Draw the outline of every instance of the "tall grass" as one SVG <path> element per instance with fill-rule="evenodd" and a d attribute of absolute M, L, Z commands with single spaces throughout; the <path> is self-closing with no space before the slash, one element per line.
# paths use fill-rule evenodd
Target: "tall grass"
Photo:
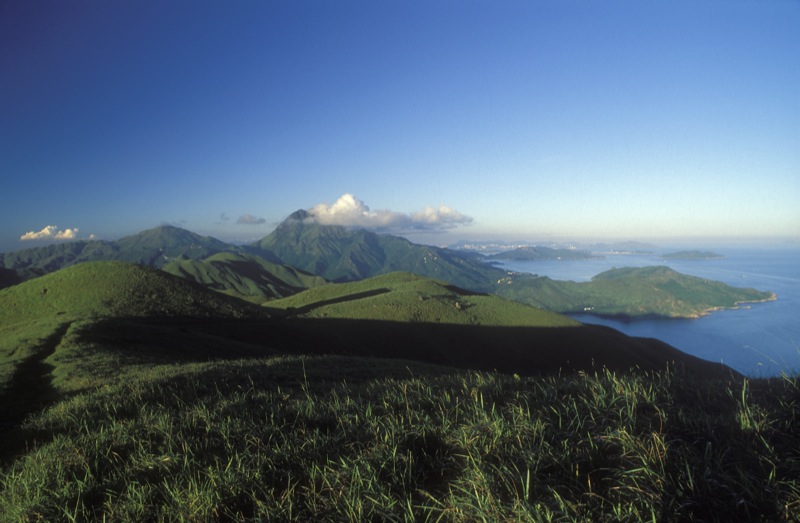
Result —
<path fill-rule="evenodd" d="M 147 370 L 142 376 L 75 396 L 57 404 L 29 421 L 28 427 L 39 434 L 39 441 L 4 470 L 0 483 L 0 520 L 213 521 L 574 521 L 797 520 L 800 509 L 800 452 L 797 447 L 800 392 L 797 378 L 765 381 L 696 382 L 671 371 L 626 376 L 608 372 L 525 378 L 493 373 L 459 371 L 404 362 L 336 357 L 317 357 L 167 366 Z"/>

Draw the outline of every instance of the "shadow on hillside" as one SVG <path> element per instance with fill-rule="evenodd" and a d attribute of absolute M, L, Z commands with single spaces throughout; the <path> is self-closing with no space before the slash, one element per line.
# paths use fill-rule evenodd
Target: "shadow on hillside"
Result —
<path fill-rule="evenodd" d="M 0 463 L 5 463 L 24 448 L 30 436 L 19 427 L 29 415 L 42 409 L 58 399 L 58 393 L 52 385 L 52 366 L 44 362 L 55 350 L 64 335 L 69 329 L 71 323 L 62 324 L 49 336 L 42 341 L 34 355 L 18 365 L 9 386 L 0 395 Z"/>
<path fill-rule="evenodd" d="M 696 358 L 655 339 L 633 338 L 608 327 L 589 325 L 574 327 L 500 327 L 360 320 L 290 318 L 271 320 L 238 320 L 182 318 L 105 319 L 80 332 L 80 336 L 130 358 L 156 359 L 160 362 L 197 361 L 274 355 L 325 354 L 404 359 L 468 369 L 494 371 L 527 375 L 558 372 L 590 371 L 603 368 L 623 372 L 636 368 L 645 371 L 660 371 L 668 367 L 708 377 L 729 376 L 733 371 L 725 366 Z"/>
<path fill-rule="evenodd" d="M 389 288 L 379 288 L 373 290 L 356 293 L 331 299 L 318 301 L 298 308 L 289 308 L 286 313 L 299 315 L 307 313 L 319 307 L 368 298 L 391 292 Z"/>

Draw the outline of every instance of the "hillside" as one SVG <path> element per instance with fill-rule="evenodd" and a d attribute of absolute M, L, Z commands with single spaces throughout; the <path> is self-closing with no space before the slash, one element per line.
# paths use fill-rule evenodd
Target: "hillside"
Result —
<path fill-rule="evenodd" d="M 121 262 L 86 262 L 0 290 L 0 324 L 54 317 L 73 319 L 92 317 L 242 317 L 248 314 L 255 314 L 259 309 L 220 294 L 211 292 L 200 286 L 153 268 Z"/>
<path fill-rule="evenodd" d="M 414 244 L 404 238 L 378 234 L 361 229 L 351 230 L 340 226 L 322 225 L 308 220 L 308 212 L 297 211 L 284 221 L 270 234 L 250 247 L 254 253 L 267 258 L 274 257 L 288 264 L 337 282 L 352 281 L 397 271 L 404 271 L 442 280 L 477 291 L 489 291 L 493 277 L 503 273 L 483 263 L 478 255 Z"/>
<path fill-rule="evenodd" d="M 754 289 L 733 287 L 723 283 L 679 273 L 667 267 L 653 267 L 613 269 L 597 275 L 588 282 L 559 281 L 548 278 L 515 273 L 509 275 L 498 284 L 497 294 L 505 297 L 563 313 L 587 313 L 610 316 L 639 317 L 697 318 L 720 308 L 737 308 L 741 303 L 765 301 L 775 299 L 774 293 Z"/>
<path fill-rule="evenodd" d="M 328 284 L 322 277 L 310 274 L 290 266 L 271 262 L 257 256 L 225 252 L 216 254 L 201 260 L 197 260 L 182 258 L 174 259 L 162 267 L 164 271 L 203 285 L 211 289 L 259 304 L 275 298 L 286 297 L 306 289 Z"/>
<path fill-rule="evenodd" d="M 158 267 L 162 267 L 175 258 L 202 259 L 215 253 L 236 250 L 234 246 L 211 237 L 205 237 L 177 227 L 164 225 L 123 238 L 114 242 L 119 251 L 116 259 L 129 262 Z"/>
<path fill-rule="evenodd" d="M 634 367 L 644 370 L 657 370 L 676 366 L 703 375 L 716 375 L 730 372 L 727 368 L 695 358 L 656 340 L 633 338 L 609 328 L 582 324 L 568 317 L 490 295 L 475 294 L 442 282 L 406 273 L 393 273 L 353 283 L 336 284 L 307 291 L 268 304 L 274 310 L 285 310 L 288 316 L 284 322 L 295 341 L 308 340 L 304 344 L 309 352 L 404 358 L 451 366 L 528 374 L 606 368 L 624 372 Z"/>
<path fill-rule="evenodd" d="M 437 279 L 477 293 L 491 293 L 555 312 L 626 316 L 632 318 L 651 316 L 695 318 L 715 309 L 733 307 L 742 302 L 756 302 L 775 298 L 768 292 L 737 288 L 656 268 L 624 270 L 611 277 L 612 270 L 586 283 L 565 282 L 502 270 L 487 263 L 482 255 L 414 244 L 403 238 L 315 223 L 307 211 L 296 211 L 270 234 L 255 244 L 239 247 L 173 227 L 164 226 L 112 242 L 73 242 L 2 255 L 3 264 L 15 272 L 1 274 L 0 283 L 7 284 L 88 260 L 102 259 L 123 260 L 159 267 L 215 290 L 257 303 L 319 285 L 322 280 L 347 282 L 400 271 Z"/>
<path fill-rule="evenodd" d="M 118 253 L 118 249 L 113 242 L 99 241 L 86 241 L 80 240 L 20 250 L 15 252 L 0 254 L 0 266 L 15 273 L 18 279 L 22 280 L 49 273 L 74 264 L 89 261 L 110 260 L 115 259 Z"/>
<path fill-rule="evenodd" d="M 38 441 L 0 469 L 0 521 L 455 521 L 732 521 L 795 521 L 800 485 L 800 460 L 797 452 L 798 380 L 700 380 L 673 372 L 623 376 L 609 372 L 533 377 L 461 371 L 403 361 L 337 357 L 279 358 L 162 366 L 115 379 L 104 386 L 61 401 L 26 420 L 24 427 Z"/>
<path fill-rule="evenodd" d="M 236 247 L 210 237 L 204 237 L 183 229 L 171 226 L 161 226 L 113 241 L 78 241 L 55 244 L 8 253 L 0 254 L 0 267 L 15 271 L 18 278 L 24 280 L 88 261 L 122 261 L 158 267 L 162 267 L 174 258 L 203 259 L 215 253 L 229 251 L 234 252 L 239 251 Z"/>
<path fill-rule="evenodd" d="M 287 298 L 270 302 L 270 308 L 287 310 L 307 318 L 361 319 L 387 321 L 433 323 L 459 325 L 478 325 L 532 327 L 574 327 L 582 325 L 568 317 L 491 295 L 477 293 L 459 288 L 442 281 L 402 272 L 396 272 L 351 283 L 334 284 L 301 292 Z"/>
<path fill-rule="evenodd" d="M 352 283 L 323 285 L 258 307 L 152 268 L 115 261 L 80 264 L 0 291 L 0 384 L 0 522 L 34 520 L 357 520 L 542 520 L 580 521 L 600 517 L 607 520 L 779 519 L 795 507 L 800 469 L 796 453 L 797 379 L 749 382 L 722 365 L 701 361 L 655 340 L 631 338 L 609 328 L 582 325 L 566 317 L 408 273 L 392 273 Z M 218 262 L 248 259 L 215 255 Z"/>
<path fill-rule="evenodd" d="M 82 387 L 124 369 L 115 367 L 158 363 L 275 354 L 343 354 L 387 358 L 402 358 L 465 368 L 523 373 L 527 374 L 596 368 L 656 370 L 676 365 L 704 375 L 728 372 L 726 368 L 691 357 L 657 341 L 631 338 L 611 329 L 580 324 L 568 318 L 493 296 L 476 294 L 442 282 L 407 274 L 392 274 L 354 283 L 322 286 L 270 304 L 270 308 L 258 307 L 156 269 L 119 262 L 96 262 L 77 265 L 0 291 L 0 385 L 12 387 L 21 365 L 35 360 L 53 366 L 59 388 Z"/>
<path fill-rule="evenodd" d="M 269 354 L 261 348 L 243 346 L 234 340 L 224 341 L 197 333 L 190 328 L 193 323 L 251 318 L 263 320 L 269 316 L 265 309 L 223 295 L 156 269 L 120 262 L 85 262 L 0 290 L 0 432 L 17 422 L 30 412 L 63 392 L 95 385 L 144 364 L 197 360 L 234 355 Z"/>

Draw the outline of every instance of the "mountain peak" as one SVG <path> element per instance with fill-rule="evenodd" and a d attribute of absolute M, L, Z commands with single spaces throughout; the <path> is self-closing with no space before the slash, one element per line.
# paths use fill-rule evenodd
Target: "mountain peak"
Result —
<path fill-rule="evenodd" d="M 284 220 L 288 222 L 293 221 L 302 222 L 314 217 L 309 211 L 303 209 L 299 209 L 288 216 L 286 220 Z"/>

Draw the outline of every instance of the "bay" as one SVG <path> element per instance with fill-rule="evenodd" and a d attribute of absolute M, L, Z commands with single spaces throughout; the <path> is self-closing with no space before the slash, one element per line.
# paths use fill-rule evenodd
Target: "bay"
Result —
<path fill-rule="evenodd" d="M 724 258 L 701 260 L 675 260 L 662 258 L 660 254 L 603 254 L 604 257 L 584 260 L 550 260 L 527 262 L 505 262 L 499 265 L 506 269 L 537 274 L 561 280 L 588 281 L 595 275 L 612 268 L 664 265 L 682 273 L 715 280 L 739 287 L 751 287 L 776 293 L 777 301 L 745 305 L 738 309 L 716 311 L 698 319 L 664 319 L 624 320 L 604 318 L 585 314 L 573 316 L 584 323 L 607 325 L 633 336 L 657 338 L 683 351 L 707 360 L 721 362 L 750 377 L 766 377 L 800 373 L 800 248 L 793 247 L 713 249 Z"/>

